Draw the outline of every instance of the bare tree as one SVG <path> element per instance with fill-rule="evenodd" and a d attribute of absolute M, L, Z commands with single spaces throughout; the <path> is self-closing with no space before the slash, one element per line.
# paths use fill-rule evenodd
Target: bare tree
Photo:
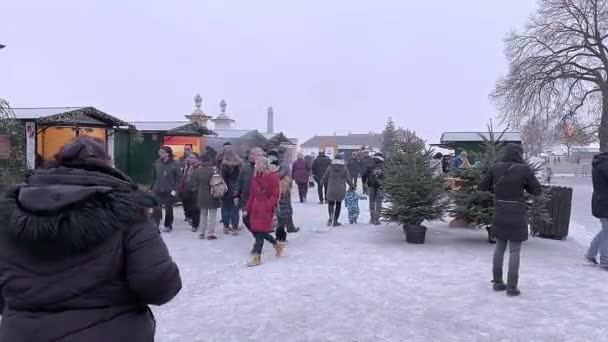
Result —
<path fill-rule="evenodd" d="M 521 128 L 522 142 L 525 151 L 531 156 L 539 156 L 544 152 L 545 152 L 558 143 L 559 139 L 550 123 L 545 120 L 537 118 L 532 118 L 525 123 Z"/>
<path fill-rule="evenodd" d="M 509 73 L 497 82 L 496 89 L 491 95 L 503 118 L 512 125 L 520 128 L 535 120 L 544 120 L 556 129 L 566 122 L 574 119 L 579 126 L 598 135 L 601 151 L 608 151 L 608 48 L 605 41 L 608 36 L 608 0 L 539 0 L 539 8 L 522 31 L 509 33 L 506 39 L 506 56 L 509 62 Z"/>
<path fill-rule="evenodd" d="M 559 128 L 558 133 L 558 137 L 560 142 L 566 147 L 568 159 L 571 157 L 571 152 L 573 147 L 582 147 L 590 145 L 592 143 L 597 141 L 596 135 L 589 132 L 585 130 L 585 127 L 582 127 L 575 122 L 566 122 Z"/>

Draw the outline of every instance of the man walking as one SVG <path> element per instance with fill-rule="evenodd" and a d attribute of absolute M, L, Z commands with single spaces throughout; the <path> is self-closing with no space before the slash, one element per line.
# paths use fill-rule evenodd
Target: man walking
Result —
<path fill-rule="evenodd" d="M 367 178 L 368 176 L 367 171 L 372 167 L 373 163 L 372 157 L 369 155 L 369 151 L 368 150 L 364 150 L 360 162 L 360 169 L 362 173 L 362 187 L 363 193 L 364 195 L 368 195 L 368 191 Z"/>
<path fill-rule="evenodd" d="M 174 160 L 173 150 L 168 146 L 163 146 L 159 151 L 159 158 L 154 165 L 153 174 L 153 180 L 151 188 L 160 201 L 160 206 L 153 209 L 153 218 L 158 227 L 162 218 L 162 206 L 165 209 L 164 232 L 171 232 L 174 218 L 173 213 L 173 205 L 177 194 L 176 189 L 181 176 L 181 170 L 178 162 Z"/>
<path fill-rule="evenodd" d="M 324 176 L 327 169 L 331 163 L 331 159 L 325 155 L 325 151 L 320 151 L 318 157 L 313 161 L 312 170 L 314 179 L 317 184 L 317 188 L 319 200 L 319 204 L 324 204 L 327 190 L 327 185 L 322 183 L 323 176 Z"/>
<path fill-rule="evenodd" d="M 372 159 L 372 164 L 368 169 L 364 171 L 364 179 L 366 179 L 369 197 L 370 215 L 370 224 L 380 225 L 380 218 L 384 197 L 384 193 L 382 189 L 382 183 L 384 179 L 384 157 L 382 153 L 376 153 Z"/>

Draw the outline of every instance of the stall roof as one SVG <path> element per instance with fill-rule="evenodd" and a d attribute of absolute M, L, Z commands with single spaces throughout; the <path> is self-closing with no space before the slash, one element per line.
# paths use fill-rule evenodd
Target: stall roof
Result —
<path fill-rule="evenodd" d="M 216 130 L 215 133 L 216 133 L 218 138 L 232 139 L 236 138 L 240 138 L 252 133 L 253 132 L 258 132 L 255 130 Z"/>
<path fill-rule="evenodd" d="M 130 122 L 130 124 L 134 126 L 138 131 L 147 132 L 151 132 L 168 131 L 190 123 L 190 121 L 147 121 L 143 122 Z"/>
<path fill-rule="evenodd" d="M 110 115 L 96 108 L 92 107 L 30 107 L 26 108 L 13 108 L 16 118 L 24 120 L 36 120 L 37 123 L 58 124 L 71 124 L 76 123 L 95 124 L 99 124 L 117 127 L 125 127 L 130 125 L 128 123 Z"/>
<path fill-rule="evenodd" d="M 295 144 L 281 132 L 278 133 L 264 133 L 262 134 L 266 139 L 275 141 L 282 144 Z"/>
<path fill-rule="evenodd" d="M 323 144 L 330 143 L 335 143 L 339 146 L 343 145 L 346 146 L 355 146 L 380 147 L 382 135 L 373 133 L 361 134 L 350 134 L 346 135 L 341 135 L 319 136 L 317 135 L 305 142 L 299 146 L 306 148 L 311 147 L 318 147 Z"/>
<path fill-rule="evenodd" d="M 482 137 L 489 139 L 491 135 L 487 132 L 446 132 L 441 135 L 441 144 L 456 142 L 481 142 L 485 140 Z M 521 142 L 521 136 L 519 132 L 505 132 L 502 136 L 501 140 L 509 142 Z M 494 137 L 499 137 L 503 133 L 496 132 Z"/>
<path fill-rule="evenodd" d="M 206 136 L 215 135 L 215 133 L 206 127 L 197 122 L 190 122 L 186 124 L 169 130 L 168 129 L 167 134 L 176 135 L 197 135 Z"/>

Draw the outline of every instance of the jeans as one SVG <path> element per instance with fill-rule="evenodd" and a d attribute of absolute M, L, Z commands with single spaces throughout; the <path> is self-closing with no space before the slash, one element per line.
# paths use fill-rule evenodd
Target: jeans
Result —
<path fill-rule="evenodd" d="M 237 230 L 239 223 L 239 208 L 234 204 L 234 200 L 232 196 L 230 191 L 223 197 L 221 211 L 222 222 L 225 227 L 230 227 Z"/>
<path fill-rule="evenodd" d="M 329 220 L 331 220 L 335 223 L 336 222 L 338 222 L 340 215 L 341 211 L 342 203 L 341 201 L 329 201 L 328 204 Z"/>
<path fill-rule="evenodd" d="M 200 219 L 202 224 L 201 229 L 201 233 L 208 237 L 211 236 L 215 236 L 215 229 L 217 218 L 217 213 L 218 209 L 200 209 Z"/>
<path fill-rule="evenodd" d="M 317 181 L 317 190 L 320 203 L 321 202 L 323 202 L 326 196 L 327 192 L 327 188 L 325 184 L 321 184 L 320 181 Z"/>
<path fill-rule="evenodd" d="M 595 258 L 599 251 L 600 257 L 600 266 L 608 268 L 608 218 L 601 218 L 600 220 L 602 227 L 601 231 L 595 236 L 591 243 L 588 251 L 587 256 L 591 258 Z"/>
<path fill-rule="evenodd" d="M 380 217 L 382 209 L 382 204 L 385 196 L 383 191 L 377 188 L 373 187 L 369 187 L 368 190 L 369 196 L 370 216 L 372 222 L 376 222 L 380 220 Z"/>
<path fill-rule="evenodd" d="M 307 197 L 308 189 L 308 183 L 299 183 L 297 184 L 300 202 L 305 202 Z"/>
<path fill-rule="evenodd" d="M 254 254 L 262 255 L 262 249 L 263 251 L 264 240 L 268 240 L 271 244 L 276 245 L 277 241 L 273 236 L 268 233 L 262 233 L 256 232 L 258 233 L 253 233 L 255 240 L 254 246 L 252 252 Z"/>
<path fill-rule="evenodd" d="M 509 259 L 508 268 L 507 285 L 511 287 L 517 287 L 519 275 L 520 258 L 521 246 L 521 242 L 503 240 L 497 239 L 496 247 L 493 258 L 493 280 L 496 282 L 502 282 L 503 278 L 503 270 L 504 256 L 508 243 L 509 247 Z"/>
<path fill-rule="evenodd" d="M 162 211 L 163 206 L 165 208 L 165 214 L 164 227 L 172 228 L 173 221 L 174 221 L 173 211 L 174 197 L 169 193 L 155 193 L 161 204 L 157 207 L 153 208 L 153 212 L 152 217 L 157 226 L 159 226 L 163 216 Z"/>

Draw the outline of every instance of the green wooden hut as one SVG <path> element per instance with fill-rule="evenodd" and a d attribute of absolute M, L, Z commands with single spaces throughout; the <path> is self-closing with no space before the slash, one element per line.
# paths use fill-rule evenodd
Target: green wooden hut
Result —
<path fill-rule="evenodd" d="M 434 146 L 454 151 L 455 155 L 457 155 L 464 151 L 471 153 L 477 153 L 482 152 L 482 147 L 484 142 L 484 138 L 489 139 L 489 132 L 446 132 L 441 135 L 440 143 L 431 145 Z M 512 143 L 521 144 L 521 136 L 519 132 L 505 132 L 502 136 L 501 141 L 508 143 Z M 502 133 L 495 133 L 497 138 Z"/>

